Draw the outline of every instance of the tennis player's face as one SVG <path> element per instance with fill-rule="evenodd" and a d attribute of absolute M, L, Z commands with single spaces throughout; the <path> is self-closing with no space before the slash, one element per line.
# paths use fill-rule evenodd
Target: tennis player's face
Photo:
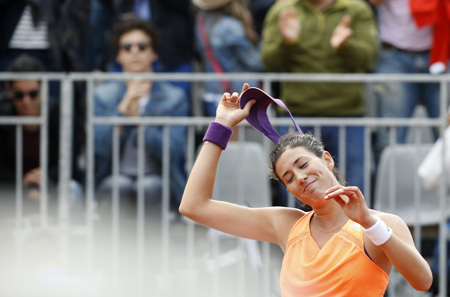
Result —
<path fill-rule="evenodd" d="M 294 147 L 286 150 L 279 158 L 276 166 L 277 174 L 286 186 L 288 191 L 305 203 L 314 207 L 319 201 L 323 202 L 324 192 L 329 188 L 338 183 L 332 172 L 334 165 L 334 161 L 328 152 L 324 152 L 322 158 L 317 157 L 316 155 L 302 147 Z"/>

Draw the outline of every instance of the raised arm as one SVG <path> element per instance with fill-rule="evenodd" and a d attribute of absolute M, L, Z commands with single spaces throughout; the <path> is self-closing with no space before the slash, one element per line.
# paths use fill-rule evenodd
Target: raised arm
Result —
<path fill-rule="evenodd" d="M 236 236 L 271 242 L 280 244 L 276 231 L 274 217 L 284 218 L 276 213 L 283 211 L 291 211 L 278 208 L 251 208 L 212 199 L 215 179 L 219 158 L 223 148 L 212 142 L 205 142 L 198 156 L 190 174 L 182 199 L 180 207 L 180 213 L 193 220 L 199 223 L 207 226 Z M 216 114 L 216 122 L 229 128 L 233 127 L 245 118 L 248 114 L 250 109 L 254 103 L 253 99 L 247 103 L 244 109 L 239 108 L 238 93 L 231 94 L 225 93 L 220 102 Z M 244 84 L 243 91 L 247 89 L 248 85 Z"/>
<path fill-rule="evenodd" d="M 335 186 L 327 190 L 327 195 L 324 199 L 333 199 L 338 202 L 341 207 L 350 219 L 358 223 L 365 228 L 365 247 L 374 262 L 388 274 L 393 266 L 401 273 L 411 286 L 420 291 L 427 291 L 430 287 L 433 281 L 431 270 L 429 265 L 416 248 L 410 232 L 406 224 L 401 218 L 397 216 L 368 209 L 364 197 L 358 187 L 351 187 Z M 389 227 L 392 231 L 392 235 L 389 235 Z"/>

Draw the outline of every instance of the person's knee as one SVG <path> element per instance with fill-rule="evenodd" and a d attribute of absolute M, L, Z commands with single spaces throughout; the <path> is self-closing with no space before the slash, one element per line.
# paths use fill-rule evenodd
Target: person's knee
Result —
<path fill-rule="evenodd" d="M 145 198 L 147 203 L 152 203 L 150 204 L 158 203 L 161 201 L 162 195 L 162 179 L 160 175 L 154 175 L 146 176 L 143 180 L 141 185 L 138 181 L 137 187 L 138 186 L 139 187 L 140 186 L 144 188 Z"/>

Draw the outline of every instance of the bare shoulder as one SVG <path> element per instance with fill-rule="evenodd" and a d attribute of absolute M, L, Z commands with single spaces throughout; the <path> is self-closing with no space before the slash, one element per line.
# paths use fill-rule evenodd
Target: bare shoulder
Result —
<path fill-rule="evenodd" d="M 272 219 L 273 225 L 276 231 L 278 242 L 278 244 L 284 252 L 286 247 L 290 231 L 295 223 L 300 219 L 307 213 L 299 209 L 286 207 L 271 207 L 272 215 L 273 215 Z"/>
<path fill-rule="evenodd" d="M 394 214 L 383 212 L 375 210 L 370 210 L 371 214 L 381 219 L 387 224 L 393 224 L 397 225 L 398 224 L 407 226 L 406 225 L 406 224 L 402 218 Z"/>
<path fill-rule="evenodd" d="M 391 228 L 392 228 L 393 232 L 401 237 L 407 236 L 405 237 L 410 238 L 411 236 L 410 230 L 402 218 L 394 214 L 379 211 L 373 210 L 371 210 L 371 213 L 375 216 L 379 217 L 381 219 Z"/>

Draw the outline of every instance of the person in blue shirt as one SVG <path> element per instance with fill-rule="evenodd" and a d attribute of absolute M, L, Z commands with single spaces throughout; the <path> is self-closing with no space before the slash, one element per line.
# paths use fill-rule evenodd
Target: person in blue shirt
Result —
<path fill-rule="evenodd" d="M 248 7 L 241 0 L 214 0 L 210 1 L 202 0 L 192 0 L 197 9 L 195 30 L 196 38 L 196 45 L 202 60 L 203 72 L 228 73 L 236 73 L 259 72 L 263 72 L 263 64 L 260 56 L 259 41 L 259 37 L 257 33 L 254 29 L 252 16 Z M 203 99 L 204 114 L 207 116 L 215 116 L 215 114 L 221 94 L 239 88 L 245 82 L 238 80 L 231 81 L 206 81 Z M 252 86 L 257 86 L 259 81 L 246 81 Z"/>
<path fill-rule="evenodd" d="M 189 116 L 189 104 L 188 99 L 182 89 L 166 82 L 152 81 L 146 80 L 119 80 L 109 81 L 96 87 L 94 94 L 94 102 L 95 116 L 100 117 L 106 116 L 127 117 L 170 116 Z M 112 176 L 112 145 L 113 125 L 96 125 L 94 129 L 95 143 L 96 184 L 99 192 L 111 191 L 112 183 L 118 183 L 120 191 L 130 194 L 135 194 L 137 190 L 137 130 L 135 126 L 122 126 L 120 132 L 120 159 L 119 178 L 116 182 Z M 128 18 L 118 23 L 114 28 L 113 43 L 117 61 L 121 66 L 124 73 L 150 73 L 158 56 L 159 44 L 156 30 L 149 22 L 136 18 Z M 145 130 L 145 172 L 144 185 L 146 202 L 160 202 L 161 197 L 162 173 L 162 153 L 163 126 L 147 126 Z M 176 208 L 180 202 L 186 181 L 186 173 L 184 169 L 187 127 L 183 126 L 172 126 L 170 130 L 170 181 L 169 179 L 172 207 Z"/>

